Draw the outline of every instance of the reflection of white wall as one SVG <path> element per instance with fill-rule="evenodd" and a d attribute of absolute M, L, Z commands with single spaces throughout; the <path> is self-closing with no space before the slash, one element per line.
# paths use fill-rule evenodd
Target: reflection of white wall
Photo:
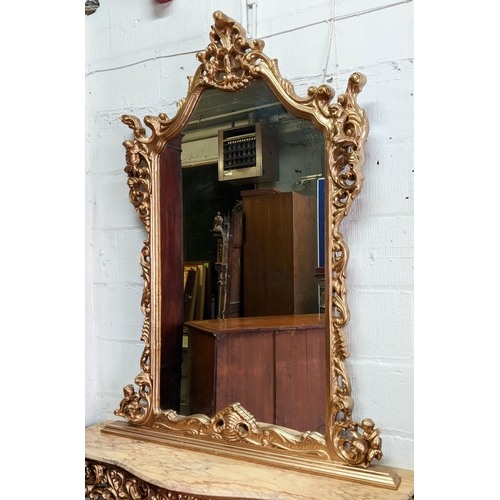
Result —
<path fill-rule="evenodd" d="M 214 163 L 218 163 L 218 141 L 217 137 L 212 137 L 189 142 L 183 142 L 182 149 L 181 160 L 183 166 L 194 166 L 204 164 L 208 161 Z"/>
<path fill-rule="evenodd" d="M 257 17 L 257 36 L 266 42 L 265 52 L 278 60 L 283 76 L 292 82 L 298 95 L 306 95 L 307 87 L 327 82 L 339 93 L 344 91 L 350 73 L 361 70 L 369 80 L 358 101 L 369 117 L 371 129 L 366 148 L 364 187 L 341 229 L 350 248 L 348 272 L 348 298 L 352 319 L 346 330 L 352 356 L 348 360 L 355 402 L 354 419 L 371 418 L 383 429 L 384 464 L 413 468 L 413 78 L 413 3 L 388 6 L 380 0 L 337 1 L 313 0 L 306 2 L 291 0 L 286 3 L 259 1 Z M 166 4 L 122 0 L 118 2 L 102 2 L 95 14 L 86 17 L 87 158 L 88 196 L 94 210 L 88 212 L 87 237 L 90 264 L 87 285 L 87 317 L 91 322 L 87 330 L 87 424 L 114 418 L 113 412 L 121 401 L 122 387 L 132 382 L 139 371 L 139 360 L 143 347 L 140 337 L 143 318 L 139 306 L 142 287 L 139 253 L 146 234 L 128 198 L 123 141 L 131 138 L 131 131 L 119 121 L 122 114 L 175 116 L 177 102 L 187 91 L 187 76 L 193 74 L 199 63 L 194 54 L 206 48 L 213 11 L 219 9 L 237 20 L 242 19 L 241 0 L 173 2 Z M 335 16 L 335 24 L 325 21 Z"/>
<path fill-rule="evenodd" d="M 275 187 L 283 191 L 296 191 L 308 196 L 316 197 L 316 181 L 306 180 L 301 179 L 301 178 L 318 174 L 323 172 L 323 164 L 324 160 L 323 147 L 323 143 L 309 143 L 305 142 L 304 144 L 285 145 L 280 147 L 279 152 L 280 177 L 278 182 L 265 184 L 261 187 Z"/>

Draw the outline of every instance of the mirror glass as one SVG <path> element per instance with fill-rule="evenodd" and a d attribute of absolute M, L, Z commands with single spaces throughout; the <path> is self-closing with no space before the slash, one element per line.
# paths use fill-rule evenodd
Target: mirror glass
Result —
<path fill-rule="evenodd" d="M 145 283 L 140 306 L 145 316 L 141 339 L 145 344 L 137 377 L 123 389 L 124 396 L 115 414 L 129 422 L 110 423 L 103 432 L 167 443 L 231 457 L 352 479 L 352 473 L 341 462 L 366 469 L 374 458 L 381 459 L 380 430 L 369 417 L 358 423 L 352 419 L 353 401 L 346 360 L 350 354 L 343 329 L 350 318 L 345 285 L 348 250 L 339 227 L 362 186 L 363 147 L 368 133 L 368 122 L 356 99 L 367 79 L 357 71 L 350 76 L 346 91 L 332 103 L 334 92 L 329 86 L 308 87 L 305 98 L 296 94 L 292 84 L 280 75 L 277 62 L 264 54 L 262 40 L 247 41 L 244 28 L 217 10 L 206 51 L 196 54 L 201 63 L 189 84 L 187 96 L 180 101 L 178 114 L 170 120 L 164 113 L 143 118 L 151 136 L 134 115 L 124 115 L 121 120 L 134 130 L 134 140 L 125 141 L 129 197 L 149 234 L 139 255 Z M 384 476 L 356 475 L 356 479 L 397 488 L 397 478 L 389 473 Z M 321 311 L 321 248 L 325 250 L 323 314 Z M 182 353 L 186 360 L 182 385 Z"/>
<path fill-rule="evenodd" d="M 266 318 L 275 326 L 294 328 L 293 321 L 277 320 L 277 316 L 312 315 L 305 321 L 315 325 L 309 342 L 323 345 L 317 356 L 324 357 L 324 320 L 322 316 L 319 284 L 323 265 L 322 192 L 324 169 L 324 136 L 309 120 L 297 117 L 285 109 L 264 80 L 255 80 L 239 92 L 226 92 L 216 89 L 205 89 L 183 133 L 181 158 L 183 190 L 184 287 L 185 292 L 181 390 L 179 413 L 183 415 L 202 413 L 211 417 L 220 410 L 213 398 L 214 386 L 218 384 L 216 372 L 208 375 L 199 365 L 207 362 L 221 371 L 214 354 L 218 347 L 213 345 L 213 338 L 220 334 L 220 323 L 214 320 L 225 318 L 224 328 L 243 318 Z M 276 368 L 265 366 L 275 346 L 275 339 L 249 345 L 231 343 L 228 363 L 238 361 L 244 371 L 251 365 L 257 371 Z M 253 384 L 251 373 L 242 373 L 246 383 L 232 386 L 230 403 L 239 402 L 253 414 L 257 420 L 285 425 L 257 405 L 266 399 L 265 391 L 274 392 L 274 387 L 256 387 L 255 397 L 247 396 Z M 227 297 L 224 303 L 218 285 L 221 255 L 218 251 L 226 237 L 228 246 L 225 253 Z M 318 404 L 318 418 L 322 424 L 298 429 L 324 432 L 324 400 Z M 260 157 L 262 171 L 249 171 L 258 162 Z M 211 393 L 200 400 L 199 391 Z M 295 394 L 282 394 L 283 399 L 291 399 Z M 198 326 L 205 329 L 200 341 Z M 317 380 L 307 383 L 319 385 Z M 305 343 L 300 349 L 309 349 Z M 300 405 L 300 396 L 294 398 Z"/>

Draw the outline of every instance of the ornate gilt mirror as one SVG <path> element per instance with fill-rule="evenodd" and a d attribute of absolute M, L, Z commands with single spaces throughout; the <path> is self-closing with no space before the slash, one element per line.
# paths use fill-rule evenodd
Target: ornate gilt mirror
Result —
<path fill-rule="evenodd" d="M 353 403 L 350 380 L 345 362 L 350 353 L 343 329 L 349 320 L 346 292 L 347 247 L 340 230 L 341 223 L 362 188 L 363 151 L 369 128 L 365 113 L 356 102 L 366 80 L 359 72 L 351 75 L 345 92 L 333 103 L 334 92 L 329 86 L 309 87 L 306 97 L 297 96 L 292 85 L 280 75 L 277 62 L 263 53 L 264 43 L 259 40 L 248 40 L 241 25 L 217 10 L 208 47 L 196 56 L 201 64 L 189 80 L 187 96 L 180 101 L 177 114 L 170 120 L 165 114 L 144 117 L 144 124 L 152 131 L 148 134 L 137 117 L 126 115 L 121 118 L 134 132 L 133 140 L 125 141 L 129 196 L 148 234 L 140 256 L 144 285 L 141 308 L 145 318 L 141 339 L 145 345 L 135 383 L 124 387 L 124 396 L 115 414 L 126 419 L 107 424 L 102 432 L 169 445 L 394 489 L 398 488 L 400 479 L 394 470 L 371 463 L 382 456 L 380 431 L 368 417 L 357 423 L 352 419 Z M 195 136 L 202 140 L 208 129 L 216 131 L 218 149 L 212 159 L 207 151 L 207 165 L 217 163 L 219 170 L 218 186 L 232 186 L 245 200 L 283 191 L 287 185 L 302 204 L 304 186 L 314 187 L 315 207 L 320 206 L 319 219 L 325 234 L 296 240 L 314 240 L 314 253 L 324 251 L 324 305 L 313 311 L 299 303 L 289 314 L 279 310 L 264 313 L 274 318 L 273 331 L 295 332 L 304 325 L 304 316 L 313 317 L 316 330 L 322 333 L 313 342 L 322 346 L 323 374 L 308 381 L 309 388 L 318 387 L 321 394 L 321 425 L 306 429 L 288 425 L 287 421 L 263 419 L 259 401 L 270 388 L 260 386 L 253 403 L 244 404 L 247 393 L 244 386 L 225 407 L 215 406 L 212 412 L 182 410 L 179 399 L 183 341 L 186 327 L 213 325 L 226 329 L 235 324 L 241 325 L 244 314 L 229 317 L 229 306 L 216 305 L 216 319 L 185 322 L 185 244 L 183 220 L 183 171 L 190 168 L 189 143 Z M 239 148 L 248 161 L 248 137 L 256 141 L 260 128 L 262 145 L 268 131 L 276 146 L 261 146 L 265 154 L 277 154 L 280 142 L 290 145 L 297 130 L 304 138 L 304 170 L 291 167 L 292 162 L 279 160 L 279 178 L 270 174 L 272 159 L 262 160 L 261 171 L 232 182 L 247 166 L 242 159 L 237 167 L 220 170 L 230 156 L 229 146 Z M 229 213 L 207 209 L 212 225 L 203 229 L 213 241 L 213 249 L 228 237 L 234 224 L 230 216 L 241 209 L 241 198 Z M 288 394 L 289 399 L 309 409 L 302 392 Z M 221 277 L 222 262 L 218 253 L 218 284 L 228 285 Z M 317 221 L 306 218 L 304 227 L 318 227 Z M 245 357 L 256 363 L 260 358 L 255 352 Z M 276 350 L 276 337 L 272 337 L 269 350 Z M 302 278 L 296 283 L 299 290 L 306 286 Z M 190 336 L 187 350 L 194 348 Z M 324 184 L 316 184 L 317 178 L 324 178 Z M 324 197 L 324 208 L 316 200 Z M 262 317 L 252 311 L 248 317 Z M 233 176 L 227 183 L 223 175 Z"/>

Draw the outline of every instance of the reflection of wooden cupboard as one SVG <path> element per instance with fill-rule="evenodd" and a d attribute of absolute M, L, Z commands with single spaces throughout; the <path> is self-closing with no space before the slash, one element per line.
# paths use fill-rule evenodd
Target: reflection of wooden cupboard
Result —
<path fill-rule="evenodd" d="M 202 413 L 211 416 L 233 403 L 238 402 L 254 415 L 257 421 L 276 424 L 302 431 L 310 430 L 324 432 L 325 400 L 325 339 L 324 316 L 319 314 L 306 315 L 254 317 L 186 322 L 189 339 L 188 361 L 187 414 Z"/>
<path fill-rule="evenodd" d="M 316 200 L 294 192 L 279 192 L 268 190 L 256 191 L 242 191 L 244 226 L 243 266 L 243 316 L 254 316 L 304 314 L 318 312 L 318 284 L 315 274 L 317 263 L 317 217 Z"/>

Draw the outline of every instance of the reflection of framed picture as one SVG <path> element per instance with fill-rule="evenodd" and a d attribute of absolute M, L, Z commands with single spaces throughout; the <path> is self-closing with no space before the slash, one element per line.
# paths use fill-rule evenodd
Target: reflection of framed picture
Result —
<path fill-rule="evenodd" d="M 317 220 L 318 228 L 317 232 L 318 238 L 318 267 L 324 267 L 324 255 L 325 247 L 324 243 L 325 239 L 325 234 L 324 230 L 325 222 L 324 213 L 325 209 L 324 202 L 324 178 L 319 178 L 317 181 Z"/>

